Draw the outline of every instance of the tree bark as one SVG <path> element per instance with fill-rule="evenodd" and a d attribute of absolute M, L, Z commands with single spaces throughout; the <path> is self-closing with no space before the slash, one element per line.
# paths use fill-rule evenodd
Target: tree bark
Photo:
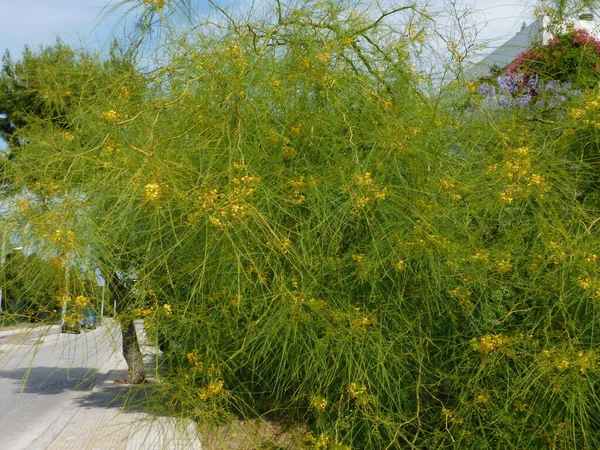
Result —
<path fill-rule="evenodd" d="M 121 319 L 122 343 L 123 354 L 128 367 L 128 374 L 127 381 L 132 384 L 139 384 L 145 381 L 146 377 L 146 370 L 143 360 L 143 356 L 140 349 L 134 322 L 130 317 L 126 319 Z"/>
<path fill-rule="evenodd" d="M 110 285 L 110 290 L 113 297 L 116 301 L 116 312 L 119 317 L 119 321 L 122 335 L 122 349 L 124 357 L 128 367 L 128 371 L 127 382 L 133 384 L 139 384 L 145 381 L 146 377 L 146 370 L 143 360 L 143 356 L 140 349 L 134 321 L 132 317 L 128 315 L 125 306 L 125 300 L 128 289 L 124 281 L 119 278 L 116 272 L 114 271 Z"/>

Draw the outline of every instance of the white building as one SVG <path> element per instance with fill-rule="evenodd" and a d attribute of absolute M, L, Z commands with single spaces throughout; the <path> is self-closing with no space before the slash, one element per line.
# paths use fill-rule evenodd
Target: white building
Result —
<path fill-rule="evenodd" d="M 576 18 L 567 19 L 564 23 L 559 26 L 552 26 L 547 17 L 537 19 L 528 25 L 524 24 L 520 31 L 513 37 L 493 51 L 472 67 L 465 72 L 465 78 L 471 80 L 492 75 L 491 71 L 495 67 L 500 68 L 504 68 L 516 59 L 517 55 L 531 48 L 537 43 L 547 44 L 554 35 L 566 32 L 567 28 L 584 29 L 593 36 L 600 39 L 600 22 L 594 19 L 594 15 L 588 12 Z"/>

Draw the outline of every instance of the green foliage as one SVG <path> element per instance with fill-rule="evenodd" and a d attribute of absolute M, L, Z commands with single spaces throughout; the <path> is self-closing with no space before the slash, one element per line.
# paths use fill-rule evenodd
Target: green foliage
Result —
<path fill-rule="evenodd" d="M 127 292 L 128 315 L 143 315 L 147 332 L 163 350 L 160 369 L 162 404 L 172 412 L 191 416 L 203 424 L 263 414 L 304 424 L 308 431 L 297 445 L 312 448 L 594 448 L 600 445 L 597 336 L 600 278 L 596 222 L 600 207 L 595 182 L 597 92 L 587 92 L 585 104 L 571 106 L 563 122 L 525 121 L 517 109 L 491 114 L 483 109 L 460 116 L 419 93 L 406 51 L 414 42 L 392 29 L 394 16 L 349 10 L 342 2 L 319 2 L 278 9 L 266 20 L 235 26 L 202 27 L 180 40 L 160 67 L 143 79 L 129 72 L 109 72 L 100 90 L 80 90 L 78 101 L 65 110 L 60 123 L 44 116 L 15 131 L 25 146 L 6 166 L 13 181 L 37 194 L 38 203 L 17 207 L 43 246 L 56 255 L 76 255 L 121 273 L 121 280 L 138 280 Z M 56 82 L 70 78 L 58 72 Z"/>
<path fill-rule="evenodd" d="M 544 45 L 538 45 L 520 54 L 517 58 L 506 70 L 506 74 L 521 74 L 526 80 L 533 75 L 538 75 L 542 78 L 571 84 L 576 88 L 590 89 L 596 86 L 600 77 L 599 73 L 600 67 L 600 41 L 583 29 L 570 28 L 566 32 L 560 33 L 550 39 L 549 43 Z"/>
<path fill-rule="evenodd" d="M 6 256 L 6 260 L 1 272 L 1 277 L 3 285 L 2 300 L 2 323 L 30 321 L 55 321 L 58 317 L 59 302 L 57 296 L 61 279 L 60 275 L 62 271 L 53 263 L 34 254 L 24 256 L 22 249 L 9 252 Z"/>

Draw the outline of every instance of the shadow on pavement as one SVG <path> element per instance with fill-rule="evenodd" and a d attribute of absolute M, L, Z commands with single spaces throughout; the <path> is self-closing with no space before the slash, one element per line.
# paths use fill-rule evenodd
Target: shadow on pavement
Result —
<path fill-rule="evenodd" d="M 98 382 L 100 374 L 94 369 L 79 367 L 67 368 L 45 367 L 33 367 L 29 368 L 19 368 L 12 370 L 0 370 L 0 378 L 10 379 L 14 380 L 14 389 L 16 393 L 47 395 L 53 395 L 60 394 L 67 391 L 91 391 Z"/>
<path fill-rule="evenodd" d="M 118 408 L 126 412 L 138 412 L 147 411 L 150 399 L 155 399 L 157 394 L 160 390 L 160 386 L 152 383 L 147 383 L 139 385 L 117 384 L 113 383 L 114 380 L 126 378 L 126 371 L 113 371 L 110 375 L 108 380 L 98 387 L 90 395 L 76 399 L 79 406 L 86 408 Z"/>
<path fill-rule="evenodd" d="M 118 408 L 126 412 L 142 412 L 147 404 L 151 395 L 154 399 L 161 387 L 157 384 L 147 383 L 140 385 L 133 385 L 113 384 L 113 380 L 126 378 L 126 371 L 112 371 L 108 373 L 99 373 L 94 369 L 78 367 L 68 368 L 44 367 L 34 367 L 30 368 L 20 368 L 12 371 L 0 370 L 0 378 L 10 379 L 14 380 L 14 393 L 20 394 L 55 395 L 69 391 L 85 393 L 89 391 L 89 395 L 78 396 L 75 401 L 78 406 L 85 408 Z"/>

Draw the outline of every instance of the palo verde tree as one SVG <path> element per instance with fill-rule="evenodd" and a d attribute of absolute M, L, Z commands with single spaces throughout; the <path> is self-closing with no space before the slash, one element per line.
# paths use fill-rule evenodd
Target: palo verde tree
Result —
<path fill-rule="evenodd" d="M 600 445 L 597 336 L 600 278 L 596 203 L 578 199 L 583 164 L 570 151 L 574 131 L 589 141 L 598 116 L 594 91 L 561 101 L 551 116 L 537 116 L 524 105 L 492 110 L 473 92 L 469 109 L 442 109 L 442 102 L 422 94 L 409 57 L 412 48 L 428 37 L 411 27 L 415 6 L 408 4 L 387 9 L 340 1 L 286 3 L 275 1 L 259 16 L 239 19 L 228 13 L 182 35 L 144 80 L 111 74 L 105 93 L 86 98 L 68 112 L 69 134 L 50 120 L 40 120 L 18 132 L 27 149 L 8 164 L 13 178 L 54 184 L 71 193 L 85 214 L 53 239 L 57 244 L 83 248 L 83 236 L 114 275 L 113 286 L 127 305 L 140 307 L 123 313 L 125 319 L 143 315 L 148 333 L 161 347 L 161 406 L 206 424 L 234 417 L 267 417 L 300 423 L 297 447 L 326 449 L 437 448 L 594 448 Z"/>
<path fill-rule="evenodd" d="M 125 54 L 119 54 L 115 45 L 106 61 L 83 51 L 77 52 L 59 41 L 54 47 L 42 47 L 38 52 L 26 48 L 20 61 L 14 61 L 6 54 L 0 81 L 0 102 L 5 112 L 3 137 L 9 141 L 8 158 L 3 158 L 4 170 L 16 201 L 17 214 L 28 229 L 30 238 L 36 241 L 36 246 L 43 248 L 47 256 L 63 264 L 65 282 L 61 283 L 63 292 L 56 292 L 57 296 L 67 299 L 71 298 L 71 288 L 75 285 L 76 265 L 84 264 L 100 267 L 114 297 L 122 320 L 124 354 L 130 368 L 130 382 L 141 382 L 145 376 L 132 318 L 126 312 L 129 308 L 125 281 L 131 270 L 131 262 L 123 262 L 120 235 L 103 230 L 102 236 L 93 236 L 95 229 L 89 225 L 94 222 L 88 215 L 110 213 L 103 208 L 90 208 L 90 198 L 94 193 L 89 184 L 94 178 L 87 167 L 85 173 L 76 170 L 77 178 L 65 180 L 65 175 L 77 168 L 58 158 L 57 148 L 80 146 L 85 139 L 85 146 L 103 146 L 102 138 L 85 130 L 81 109 L 84 104 L 97 104 L 107 98 L 115 98 L 132 105 L 139 103 L 144 84 Z M 50 132 L 41 142 L 30 138 L 44 132 Z"/>

